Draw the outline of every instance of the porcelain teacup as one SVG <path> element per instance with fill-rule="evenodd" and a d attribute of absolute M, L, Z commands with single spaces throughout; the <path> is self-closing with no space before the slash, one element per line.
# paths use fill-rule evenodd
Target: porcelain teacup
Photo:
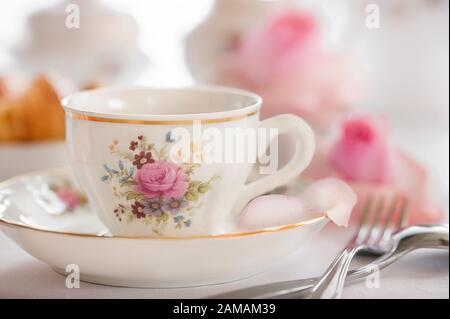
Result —
<path fill-rule="evenodd" d="M 314 135 L 310 127 L 299 117 L 292 115 L 281 115 L 260 121 L 259 115 L 262 99 L 255 94 L 238 89 L 210 86 L 198 86 L 176 89 L 140 88 L 106 88 L 76 93 L 63 99 L 63 103 L 66 113 L 66 136 L 70 165 L 76 179 L 87 195 L 91 204 L 101 220 L 113 235 L 155 237 L 159 236 L 176 237 L 223 233 L 236 222 L 240 212 L 251 199 L 288 182 L 299 175 L 311 161 L 315 148 Z M 264 155 L 268 146 L 272 155 L 277 155 L 276 140 L 280 134 L 287 134 L 296 141 L 296 151 L 288 163 L 280 169 L 270 164 L 277 161 L 270 156 L 271 163 L 266 165 L 264 175 L 251 182 L 247 180 L 254 167 L 258 167 L 256 159 Z M 245 151 L 250 154 L 239 154 L 238 145 Z M 226 139 L 230 134 L 238 140 Z M 228 156 L 235 150 L 236 156 Z"/>

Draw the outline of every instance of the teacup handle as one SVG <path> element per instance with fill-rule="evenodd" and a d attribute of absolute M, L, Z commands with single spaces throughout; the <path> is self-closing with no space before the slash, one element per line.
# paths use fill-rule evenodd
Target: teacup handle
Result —
<path fill-rule="evenodd" d="M 315 138 L 314 133 L 310 126 L 301 118 L 290 114 L 284 114 L 272 117 L 261 122 L 259 128 L 278 128 L 278 134 L 275 138 L 282 134 L 287 134 L 295 138 L 296 150 L 289 162 L 276 172 L 245 185 L 243 190 L 237 200 L 233 210 L 234 215 L 239 215 L 248 203 L 254 198 L 270 191 L 289 182 L 296 177 L 308 166 L 311 161 L 315 151 Z"/>

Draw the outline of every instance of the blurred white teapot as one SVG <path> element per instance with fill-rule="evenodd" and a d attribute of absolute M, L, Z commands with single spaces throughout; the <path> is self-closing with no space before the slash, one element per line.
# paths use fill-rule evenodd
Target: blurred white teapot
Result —
<path fill-rule="evenodd" d="M 35 72 L 54 70 L 80 84 L 92 80 L 104 83 L 126 81 L 141 71 L 147 60 L 139 48 L 137 42 L 138 26 L 135 20 L 128 14 L 116 11 L 95 0 L 69 0 L 37 12 L 30 17 L 28 23 L 29 34 L 27 43 L 17 49 L 16 55 L 20 66 Z"/>

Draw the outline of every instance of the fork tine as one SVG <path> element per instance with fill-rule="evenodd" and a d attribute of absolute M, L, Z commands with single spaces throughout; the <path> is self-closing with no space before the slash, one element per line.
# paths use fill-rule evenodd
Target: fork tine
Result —
<path fill-rule="evenodd" d="M 377 241 L 380 235 L 381 218 L 384 212 L 384 210 L 385 196 L 381 195 L 378 201 L 372 222 L 371 221 L 370 227 L 366 241 L 370 243 L 376 242 Z"/>
<path fill-rule="evenodd" d="M 408 224 L 409 215 L 408 214 L 408 202 L 407 198 L 403 196 L 400 208 L 400 215 L 397 227 L 397 230 L 406 227 Z"/>
<path fill-rule="evenodd" d="M 396 195 L 393 200 L 391 208 L 387 218 L 386 217 L 385 229 L 378 242 L 387 241 L 391 237 L 393 233 L 404 227 L 408 225 L 408 211 L 407 207 L 408 201 L 406 197 L 400 195 Z M 393 217 L 397 214 L 399 214 L 398 218 Z"/>
<path fill-rule="evenodd" d="M 384 220 L 383 225 L 384 223 L 383 228 L 380 234 L 378 241 L 385 239 L 390 237 L 393 231 L 393 221 L 395 214 L 398 202 L 398 198 L 399 197 L 395 196 L 392 200 Z"/>
<path fill-rule="evenodd" d="M 367 227 L 365 226 L 367 223 L 368 216 L 371 209 L 373 200 L 373 196 L 369 195 L 366 199 L 363 206 L 361 210 L 361 213 L 359 217 L 359 223 L 354 241 L 357 243 L 362 242 L 362 241 L 365 237 L 367 232 Z"/>
<path fill-rule="evenodd" d="M 365 224 L 369 214 L 368 214 L 371 208 L 373 201 L 373 197 L 374 196 L 370 195 L 366 198 L 364 205 L 361 210 L 361 214 L 359 217 L 359 228 L 363 226 Z"/>

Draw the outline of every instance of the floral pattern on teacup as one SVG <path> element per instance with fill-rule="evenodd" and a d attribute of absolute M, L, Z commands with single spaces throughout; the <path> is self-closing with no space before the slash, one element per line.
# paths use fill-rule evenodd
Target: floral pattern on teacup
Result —
<path fill-rule="evenodd" d="M 157 148 L 154 143 L 149 143 L 144 135 L 140 135 L 135 139 L 129 142 L 126 150 L 120 149 L 118 140 L 114 140 L 109 146 L 110 153 L 118 157 L 117 164 L 108 163 L 103 165 L 105 173 L 101 178 L 102 181 L 111 185 L 113 195 L 121 201 L 116 207 L 113 212 L 119 221 L 131 222 L 137 220 L 149 225 L 154 233 L 162 234 L 165 227 L 170 223 L 177 229 L 191 226 L 193 216 L 201 204 L 201 199 L 211 188 L 213 183 L 220 177 L 216 176 L 204 181 L 194 179 L 195 171 L 202 165 L 197 163 L 186 163 L 176 164 L 169 160 L 169 145 L 171 141 L 167 140 L 161 148 Z"/>
<path fill-rule="evenodd" d="M 87 204 L 87 200 L 86 196 L 71 186 L 68 181 L 66 184 L 61 186 L 57 185 L 51 186 L 51 188 L 56 194 L 59 200 L 64 203 L 65 207 L 66 207 L 66 211 L 74 211 L 76 208 L 85 206 Z"/>
<path fill-rule="evenodd" d="M 87 205 L 87 197 L 75 187 L 69 179 L 63 178 L 58 180 L 53 180 L 48 182 L 40 181 L 38 183 L 29 185 L 29 190 L 32 191 L 37 204 L 50 215 L 61 215 L 65 213 L 71 213 Z"/>

